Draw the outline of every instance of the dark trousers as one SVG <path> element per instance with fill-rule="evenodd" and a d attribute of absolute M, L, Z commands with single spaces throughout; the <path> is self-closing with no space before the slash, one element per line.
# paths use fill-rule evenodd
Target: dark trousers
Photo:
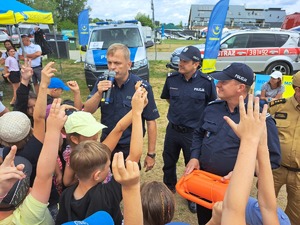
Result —
<path fill-rule="evenodd" d="M 112 152 L 111 157 L 111 161 L 112 161 L 114 154 L 118 152 L 123 152 L 124 158 L 125 160 L 129 155 L 130 147 L 129 143 L 128 145 L 126 144 L 117 144 L 117 145 L 113 151 Z"/>
<path fill-rule="evenodd" d="M 166 131 L 163 154 L 163 159 L 164 163 L 163 170 L 164 175 L 163 176 L 163 182 L 171 189 L 175 189 L 175 186 L 177 182 L 176 169 L 176 165 L 178 161 L 181 149 L 183 150 L 185 165 L 189 162 L 190 158 L 190 149 L 192 141 L 193 132 L 192 131 L 186 132 L 181 132 L 177 130 L 174 129 L 170 123 L 169 123 L 166 130 Z"/>
<path fill-rule="evenodd" d="M 197 204 L 197 212 L 198 224 L 200 225 L 204 225 L 211 219 L 212 215 L 212 210 L 210 209 L 208 209 L 202 206 Z"/>
<path fill-rule="evenodd" d="M 124 160 L 126 160 L 126 159 L 129 155 L 130 149 L 130 145 L 128 144 L 117 144 L 117 145 L 113 151 L 112 150 L 111 157 L 111 162 L 112 162 L 114 154 L 118 152 L 123 152 Z M 140 161 L 138 162 L 139 168 L 141 171 L 141 166 Z M 111 165 L 110 168 L 112 165 L 111 163 Z"/>

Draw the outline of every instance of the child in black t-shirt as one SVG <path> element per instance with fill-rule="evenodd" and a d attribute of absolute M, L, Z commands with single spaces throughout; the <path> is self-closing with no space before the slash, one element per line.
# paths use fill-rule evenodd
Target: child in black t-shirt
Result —
<path fill-rule="evenodd" d="M 120 208 L 120 203 L 122 199 L 121 186 L 117 183 L 113 177 L 108 183 L 103 183 L 110 170 L 110 153 L 117 143 L 123 132 L 118 135 L 114 135 L 114 129 L 102 144 L 94 140 L 86 140 L 86 137 L 78 134 L 81 131 L 77 131 L 77 139 L 72 138 L 78 145 L 72 151 L 70 157 L 70 166 L 75 173 L 79 182 L 65 190 L 62 195 L 60 201 L 59 213 L 57 217 L 56 224 L 61 224 L 65 222 L 76 220 L 82 220 L 96 212 L 102 210 L 108 212 L 112 217 L 116 225 L 121 225 L 123 218 Z M 132 131 L 130 153 L 127 160 L 138 162 L 142 153 L 143 141 L 143 136 L 141 115 L 147 95 L 146 91 L 139 87 L 132 99 L 132 111 L 125 116 L 126 120 L 132 116 Z M 73 125 L 69 127 L 68 122 L 72 115 L 80 112 L 74 112 L 68 119 L 65 126 L 66 132 L 73 131 L 77 124 L 74 120 Z M 128 125 L 124 128 L 124 124 L 120 123 L 115 129 L 123 131 Z M 127 120 L 125 124 L 129 124 Z"/>

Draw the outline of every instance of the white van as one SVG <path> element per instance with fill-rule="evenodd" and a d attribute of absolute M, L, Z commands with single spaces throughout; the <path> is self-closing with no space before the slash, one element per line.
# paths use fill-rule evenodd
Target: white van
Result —
<path fill-rule="evenodd" d="M 145 41 L 143 34 L 142 27 L 139 21 L 135 20 L 131 20 L 122 22 L 121 21 L 115 22 L 100 22 L 90 31 L 90 35 L 87 48 L 86 46 L 82 46 L 82 51 L 86 51 L 85 62 L 84 66 L 86 81 L 88 87 L 91 91 L 97 78 L 104 78 L 103 73 L 108 69 L 106 56 L 107 50 L 110 45 L 114 43 L 121 43 L 127 45 L 130 51 L 130 59 L 132 62 L 132 66 L 131 70 L 135 75 L 139 76 L 143 79 L 149 81 L 149 66 L 146 52 L 146 48 L 153 46 L 153 41 Z"/>

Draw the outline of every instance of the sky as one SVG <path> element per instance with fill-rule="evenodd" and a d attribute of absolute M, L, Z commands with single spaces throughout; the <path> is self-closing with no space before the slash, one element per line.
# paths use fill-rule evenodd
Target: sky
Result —
<path fill-rule="evenodd" d="M 138 12 L 149 15 L 152 20 L 151 0 L 88 0 L 87 5 L 91 7 L 90 18 L 108 19 L 117 20 L 125 20 L 134 19 Z M 216 4 L 219 0 L 209 0 L 211 1 L 203 0 L 153 0 L 154 8 L 154 17 L 156 21 L 160 21 L 162 23 L 173 23 L 176 25 L 182 21 L 183 25 L 187 25 L 191 4 Z M 294 0 L 249 0 L 246 4 L 245 1 L 235 0 L 230 0 L 230 5 L 246 5 L 246 8 L 281 8 L 285 10 L 287 14 L 291 14 L 297 11 L 300 12 L 300 1 Z"/>

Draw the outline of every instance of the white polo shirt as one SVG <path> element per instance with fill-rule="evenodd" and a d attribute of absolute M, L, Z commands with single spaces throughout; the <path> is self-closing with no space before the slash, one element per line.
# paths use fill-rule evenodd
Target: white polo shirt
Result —
<path fill-rule="evenodd" d="M 24 46 L 24 50 L 26 53 L 27 54 L 32 54 L 39 51 L 42 52 L 41 47 L 38 45 L 32 43 L 28 46 Z M 40 56 L 36 58 L 31 60 L 32 69 L 34 67 L 36 67 L 41 65 L 41 56 Z M 22 49 L 21 47 L 18 51 L 19 54 L 22 55 Z"/>

